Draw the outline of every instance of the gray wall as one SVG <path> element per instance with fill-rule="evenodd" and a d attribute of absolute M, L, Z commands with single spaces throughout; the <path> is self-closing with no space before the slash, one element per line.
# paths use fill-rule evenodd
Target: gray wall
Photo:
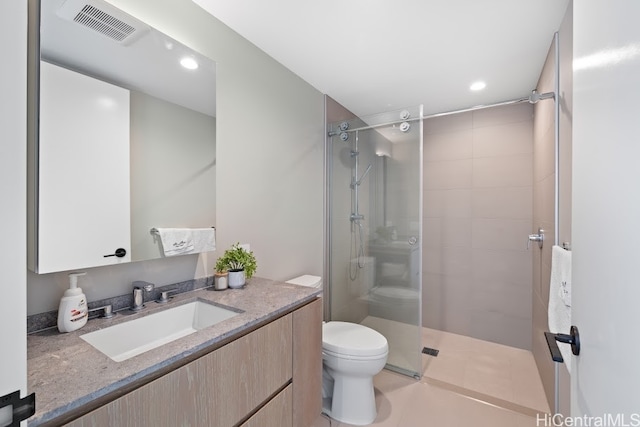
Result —
<path fill-rule="evenodd" d="M 141 262 L 118 266 L 89 269 L 82 285 L 89 301 L 130 292 L 132 280 L 147 280 L 160 285 L 211 275 L 216 257 L 234 242 L 250 243 L 258 262 L 257 276 L 281 280 L 305 273 L 321 275 L 323 260 L 323 183 L 324 101 L 321 93 L 190 1 L 180 0 L 110 0 L 114 5 L 216 61 L 217 81 L 216 213 L 217 219 L 217 252 Z M 62 293 L 68 282 L 66 272 L 40 276 L 28 273 L 28 314 L 56 309 Z"/>
<path fill-rule="evenodd" d="M 146 260 L 161 257 L 162 249 L 159 238 L 149 233 L 152 227 L 181 227 L 204 228 L 216 225 L 216 197 L 215 148 L 216 122 L 215 118 L 139 92 L 131 91 L 131 139 L 130 144 L 131 158 L 131 260 Z"/>

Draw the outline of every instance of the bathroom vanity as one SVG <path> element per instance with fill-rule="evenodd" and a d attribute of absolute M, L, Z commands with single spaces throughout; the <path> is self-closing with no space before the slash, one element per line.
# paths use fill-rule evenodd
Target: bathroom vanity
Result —
<path fill-rule="evenodd" d="M 239 314 L 212 326 L 121 362 L 115 362 L 80 338 L 82 334 L 111 326 L 116 322 L 126 322 L 128 315 L 121 314 L 112 319 L 92 319 L 84 329 L 68 334 L 46 331 L 28 336 L 29 392 L 36 392 L 37 412 L 29 421 L 28 426 L 70 425 L 75 427 L 102 425 L 135 426 L 171 426 L 180 425 L 203 426 L 309 426 L 321 412 L 322 328 L 322 303 L 319 290 L 256 278 L 243 289 L 218 292 L 207 289 L 183 294 L 174 298 L 167 306 L 196 299 L 208 301 L 241 310 Z M 142 315 L 148 315 L 163 309 L 150 302 Z"/>

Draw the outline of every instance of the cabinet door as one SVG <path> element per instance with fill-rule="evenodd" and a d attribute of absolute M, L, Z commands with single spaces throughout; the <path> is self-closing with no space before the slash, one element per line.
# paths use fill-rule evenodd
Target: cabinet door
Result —
<path fill-rule="evenodd" d="M 41 69 L 39 133 L 37 273 L 44 273 L 113 264 L 130 261 L 130 253 L 129 90 L 41 61 Z M 125 257 L 104 257 L 121 247 L 128 252 Z"/>
<path fill-rule="evenodd" d="M 292 379 L 292 315 L 290 314 L 232 342 L 219 349 L 156 380 L 68 424 L 73 427 L 106 426 L 131 427 L 173 427 L 177 426 L 228 427 L 236 425 Z"/>
<path fill-rule="evenodd" d="M 321 413 L 322 399 L 321 395 L 322 379 L 322 299 L 318 298 L 313 302 L 293 312 L 293 424 L 297 427 L 310 427 Z"/>
<path fill-rule="evenodd" d="M 292 385 L 289 385 L 244 423 L 240 427 L 293 427 L 292 412 Z"/>

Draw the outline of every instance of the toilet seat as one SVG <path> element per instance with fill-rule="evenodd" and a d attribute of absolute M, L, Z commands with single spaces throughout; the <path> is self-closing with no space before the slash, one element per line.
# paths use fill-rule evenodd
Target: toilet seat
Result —
<path fill-rule="evenodd" d="M 378 360 L 382 358 L 386 358 L 389 352 L 385 352 L 381 354 L 369 356 L 356 356 L 338 353 L 324 349 L 322 350 L 323 356 L 323 361 L 328 357 L 332 357 L 338 359 L 364 362 Z"/>
<path fill-rule="evenodd" d="M 372 329 L 362 325 L 352 323 L 336 321 L 333 321 L 323 324 L 323 350 L 328 354 L 337 357 L 356 359 L 361 358 L 364 360 L 375 358 L 388 354 L 388 344 L 386 339 L 383 335 Z"/>
<path fill-rule="evenodd" d="M 379 286 L 372 289 L 371 292 L 372 295 L 382 298 L 393 299 L 403 301 L 407 301 L 411 302 L 416 301 L 419 296 L 419 292 L 415 289 L 398 287 L 390 286 Z"/>

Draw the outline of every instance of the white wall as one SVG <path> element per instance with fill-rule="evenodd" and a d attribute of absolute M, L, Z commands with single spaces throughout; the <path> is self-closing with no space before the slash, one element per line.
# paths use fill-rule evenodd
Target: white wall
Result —
<path fill-rule="evenodd" d="M 110 0 L 114 5 L 155 27 L 216 61 L 217 79 L 217 185 L 216 192 L 218 253 L 237 241 L 250 243 L 258 262 L 257 276 L 275 279 L 285 279 L 303 273 L 321 275 L 323 259 L 323 151 L 324 131 L 322 94 L 190 1 L 182 0 L 139 0 L 135 2 L 124 0 Z M 130 280 L 149 280 L 159 285 L 210 275 L 215 261 L 215 256 L 190 255 L 168 260 L 156 260 L 90 270 L 83 286 L 89 300 L 130 292 Z M 39 277 L 29 273 L 28 306 L 29 314 L 55 309 L 67 281 L 64 272 Z"/>
<path fill-rule="evenodd" d="M 22 1 L 2 1 L 0 5 L 0 38 L 11 43 L 5 42 L 3 48 L 3 65 L 0 69 L 0 156 L 0 197 L 2 201 L 0 212 L 3 244 L 0 250 L 0 326 L 0 340 L 2 347 L 0 354 L 0 397 L 21 388 L 23 397 L 26 391 L 26 324 L 24 320 L 26 311 L 26 117 L 26 82 L 27 4 Z"/>

